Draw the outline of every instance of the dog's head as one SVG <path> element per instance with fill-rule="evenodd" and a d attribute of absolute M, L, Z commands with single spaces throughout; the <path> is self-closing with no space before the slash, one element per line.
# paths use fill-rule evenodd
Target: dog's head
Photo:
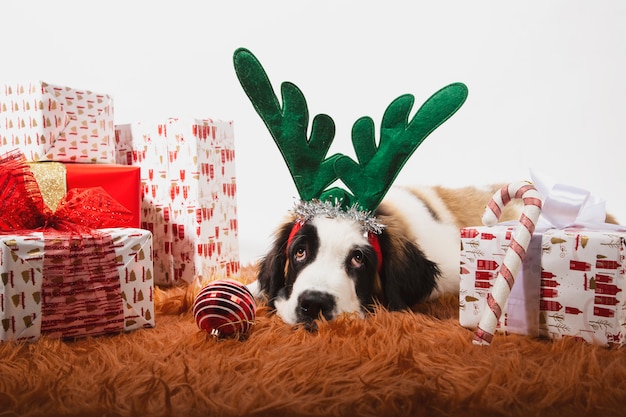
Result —
<path fill-rule="evenodd" d="M 427 259 L 423 253 L 407 233 L 408 229 L 386 214 L 383 207 L 379 209 L 379 217 L 386 221 L 384 231 L 374 237 L 363 232 L 360 223 L 344 218 L 331 218 L 319 215 L 299 225 L 295 219 L 287 220 L 278 230 L 272 248 L 261 262 L 258 279 L 259 288 L 268 298 L 268 303 L 285 322 L 291 324 L 302 324 L 308 328 L 315 328 L 315 319 L 322 318 L 331 320 L 344 313 L 363 315 L 377 303 L 394 310 L 404 309 L 424 299 L 434 290 L 439 272 L 437 265 Z"/>

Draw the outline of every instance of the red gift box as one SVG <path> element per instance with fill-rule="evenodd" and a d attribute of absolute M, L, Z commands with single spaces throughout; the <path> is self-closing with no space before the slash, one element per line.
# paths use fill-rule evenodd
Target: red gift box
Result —
<path fill-rule="evenodd" d="M 38 183 L 45 202 L 54 212 L 56 205 L 67 192 L 77 189 L 87 189 L 100 187 L 115 200 L 133 214 L 130 220 L 116 220 L 114 227 L 140 228 L 141 218 L 141 167 L 116 164 L 90 164 L 47 162 L 31 162 L 29 165 Z"/>
<path fill-rule="evenodd" d="M 126 223 L 119 224 L 118 227 L 140 228 L 140 167 L 114 164 L 92 164 L 64 163 L 66 170 L 66 177 L 67 189 L 101 187 L 112 197 L 118 202 L 133 213 L 133 218 Z"/>

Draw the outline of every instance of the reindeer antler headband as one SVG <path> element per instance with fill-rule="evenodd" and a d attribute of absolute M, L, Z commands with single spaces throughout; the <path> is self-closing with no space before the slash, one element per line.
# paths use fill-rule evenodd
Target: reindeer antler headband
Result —
<path fill-rule="evenodd" d="M 281 84 L 282 107 L 263 68 L 257 58 L 247 49 L 239 48 L 234 54 L 235 71 L 244 90 L 270 132 L 286 163 L 301 198 L 304 202 L 317 201 L 326 202 L 325 207 L 340 206 L 346 211 L 357 209 L 369 214 L 377 208 L 405 163 L 427 136 L 456 112 L 463 104 L 469 92 L 463 83 L 453 83 L 436 92 L 424 103 L 409 122 L 408 117 L 414 103 L 414 96 L 407 94 L 398 97 L 389 105 L 384 113 L 380 129 L 380 142 L 376 144 L 374 121 L 369 117 L 362 117 L 355 122 L 352 129 L 352 141 L 358 162 L 343 154 L 327 155 L 335 134 L 335 123 L 329 115 L 317 114 L 312 121 L 310 137 L 307 137 L 309 117 L 306 101 L 303 94 L 297 86 L 287 81 Z M 328 188 L 336 179 L 340 179 L 351 192 L 338 187 Z M 313 213 L 318 209 L 305 206 L 300 212 Z M 366 229 L 377 229 L 371 225 Z"/>

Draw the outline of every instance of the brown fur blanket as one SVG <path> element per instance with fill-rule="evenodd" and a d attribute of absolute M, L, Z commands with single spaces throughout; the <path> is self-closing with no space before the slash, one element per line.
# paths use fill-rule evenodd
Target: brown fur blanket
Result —
<path fill-rule="evenodd" d="M 255 325 L 244 340 L 215 340 L 196 327 L 191 312 L 194 293 L 188 289 L 174 288 L 156 291 L 156 328 L 66 342 L 44 337 L 35 343 L 0 343 L 0 416 L 266 416 L 510 416 L 542 416 L 565 415 L 588 416 L 626 416 L 626 349 L 598 347 L 572 340 L 554 342 L 513 335 L 498 335 L 490 347 L 473 346 L 470 332 L 458 325 L 458 301 L 453 297 L 417 306 L 413 312 L 390 312 L 380 309 L 367 319 L 345 318 L 321 325 L 317 334 L 290 328 L 263 307 L 259 308 Z M 242 280 L 252 279 L 255 270 L 245 267 Z"/>

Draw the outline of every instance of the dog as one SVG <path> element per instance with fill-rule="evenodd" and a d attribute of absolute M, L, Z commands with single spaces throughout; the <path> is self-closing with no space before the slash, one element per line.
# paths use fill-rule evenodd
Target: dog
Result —
<path fill-rule="evenodd" d="M 459 281 L 460 228 L 479 225 L 487 203 L 504 184 L 496 184 L 485 187 L 444 188 L 440 186 L 392 187 L 373 215 L 384 227 L 375 245 L 366 237 L 357 221 L 344 218 L 331 218 L 321 215 L 313 217 L 294 232 L 295 214 L 290 215 L 277 229 L 271 249 L 261 260 L 257 279 L 248 287 L 256 297 L 262 299 L 287 323 L 315 330 L 317 319 L 332 320 L 342 314 L 354 314 L 363 317 L 378 303 L 390 310 L 405 310 L 421 302 L 449 293 L 458 293 Z M 519 219 L 523 206 L 520 200 L 512 200 L 505 208 L 499 220 L 503 221 Z"/>

